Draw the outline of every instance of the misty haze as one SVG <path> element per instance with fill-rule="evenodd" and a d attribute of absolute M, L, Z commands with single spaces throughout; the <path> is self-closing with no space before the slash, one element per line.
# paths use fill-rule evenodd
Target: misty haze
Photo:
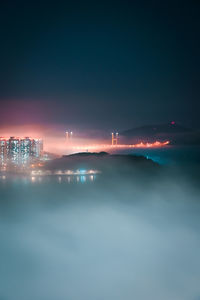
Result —
<path fill-rule="evenodd" d="M 128 1 L 124 0 L 78 1 L 18 1 L 0 1 L 0 35 L 1 39 L 0 56 L 0 300 L 200 300 L 200 100 L 200 1 L 152 0 Z"/>
<path fill-rule="evenodd" d="M 148 173 L 143 161 L 142 166 L 124 168 L 122 173 L 108 174 L 100 174 L 92 181 L 88 179 L 77 181 L 75 177 L 70 183 L 65 175 L 60 182 L 57 177 L 43 177 L 41 180 L 14 176 L 0 179 L 0 237 L 1 241 L 0 256 L 0 275 L 1 279 L 0 292 L 1 299 L 31 299 L 57 300 L 72 299 L 128 299 L 148 299 L 197 300 L 200 296 L 199 280 L 200 276 L 200 262 L 198 258 L 200 245 L 199 232 L 200 228 L 199 215 L 200 217 L 199 186 L 195 170 L 180 169 L 176 167 L 160 167 L 156 164 L 148 165 Z M 114 164 L 111 170 L 116 170 Z"/>

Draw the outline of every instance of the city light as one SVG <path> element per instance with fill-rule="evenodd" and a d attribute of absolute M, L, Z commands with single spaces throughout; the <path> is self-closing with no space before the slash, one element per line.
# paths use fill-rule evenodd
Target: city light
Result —
<path fill-rule="evenodd" d="M 15 165 L 25 165 L 34 159 L 39 159 L 42 153 L 43 149 L 43 141 L 40 139 L 36 139 L 27 137 L 23 137 L 23 138 L 11 136 L 10 138 L 0 137 L 0 159 L 1 165 L 4 165 L 9 162 Z"/>
<path fill-rule="evenodd" d="M 32 170 L 31 173 L 32 176 L 53 176 L 58 175 L 61 179 L 61 176 L 66 176 L 67 174 L 68 178 L 70 176 L 74 176 L 74 175 L 78 176 L 87 175 L 94 175 L 102 173 L 98 170 L 87 170 L 79 169 L 77 170 L 57 170 L 53 171 L 47 170 Z"/>

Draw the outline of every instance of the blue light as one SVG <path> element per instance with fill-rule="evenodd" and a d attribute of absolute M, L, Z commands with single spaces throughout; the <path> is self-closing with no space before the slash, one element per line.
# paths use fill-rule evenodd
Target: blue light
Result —
<path fill-rule="evenodd" d="M 84 175 L 80 176 L 80 179 L 81 183 L 85 183 L 86 181 L 86 176 L 82 176 Z"/>

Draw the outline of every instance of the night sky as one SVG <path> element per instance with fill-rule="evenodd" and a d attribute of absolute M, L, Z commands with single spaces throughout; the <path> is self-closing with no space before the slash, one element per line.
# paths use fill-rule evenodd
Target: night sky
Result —
<path fill-rule="evenodd" d="M 109 129 L 113 128 L 124 129 L 147 124 L 170 122 L 174 120 L 187 126 L 200 127 L 199 115 L 200 75 L 200 1 L 172 1 L 93 1 L 89 2 L 61 1 L 1 1 L 0 16 L 0 36 L 1 40 L 0 55 L 0 80 L 1 84 L 0 93 L 0 125 L 53 124 L 57 126 L 63 125 L 79 128 Z"/>

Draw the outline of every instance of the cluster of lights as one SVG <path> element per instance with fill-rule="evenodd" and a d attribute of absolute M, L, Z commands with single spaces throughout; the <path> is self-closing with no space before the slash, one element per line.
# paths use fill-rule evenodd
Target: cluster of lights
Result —
<path fill-rule="evenodd" d="M 1 164 L 5 164 L 7 161 L 16 164 L 26 164 L 30 159 L 35 158 L 40 158 L 43 148 L 43 141 L 40 139 L 35 139 L 27 137 L 15 137 L 13 136 L 9 138 L 5 137 L 0 137 L 0 156 Z"/>
<path fill-rule="evenodd" d="M 58 176 L 65 175 L 71 176 L 78 175 L 78 176 L 85 175 L 93 175 L 98 174 L 101 172 L 97 170 L 89 170 L 79 169 L 77 170 L 58 170 L 54 171 L 44 170 L 46 171 L 40 170 L 32 170 L 31 173 L 32 176 L 38 176 L 55 175 L 60 175 Z"/>
<path fill-rule="evenodd" d="M 82 175 L 80 176 L 68 176 L 63 178 L 62 176 L 58 176 L 57 179 L 58 177 L 58 181 L 59 183 L 64 182 L 68 181 L 66 182 L 68 183 L 75 182 L 80 183 L 78 182 L 82 183 L 86 183 L 88 181 L 93 181 L 97 178 L 96 177 L 95 175 L 84 176 L 86 175 Z M 30 179 L 32 183 L 41 182 L 42 182 L 42 177 L 38 176 L 31 176 Z M 5 179 L 7 178 L 2 178 Z"/>

